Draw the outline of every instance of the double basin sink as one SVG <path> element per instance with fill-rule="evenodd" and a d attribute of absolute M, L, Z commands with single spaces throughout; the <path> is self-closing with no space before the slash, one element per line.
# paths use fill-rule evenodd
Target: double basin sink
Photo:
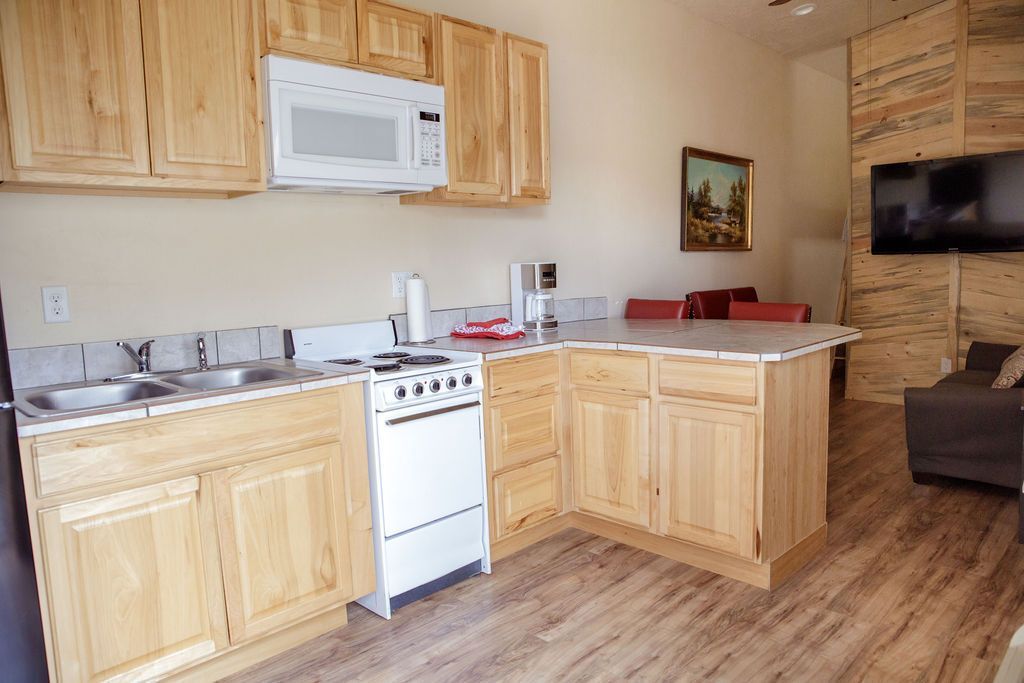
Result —
<path fill-rule="evenodd" d="M 219 390 L 242 389 L 255 385 L 284 382 L 322 375 L 322 372 L 294 367 L 284 367 L 261 363 L 246 363 L 234 365 L 217 366 L 204 370 L 189 370 L 161 373 L 139 373 L 121 381 L 110 381 L 84 386 L 35 391 L 21 396 L 16 406 L 24 413 L 34 417 L 48 417 L 68 413 L 91 410 L 154 399 L 169 398 Z"/>

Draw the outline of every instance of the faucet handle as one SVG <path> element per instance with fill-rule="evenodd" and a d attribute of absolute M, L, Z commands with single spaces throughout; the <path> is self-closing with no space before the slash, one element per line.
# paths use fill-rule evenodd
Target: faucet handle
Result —
<path fill-rule="evenodd" d="M 144 358 L 149 357 L 151 349 L 152 344 L 155 343 L 155 339 L 151 339 L 141 344 L 138 350 L 139 355 Z"/>

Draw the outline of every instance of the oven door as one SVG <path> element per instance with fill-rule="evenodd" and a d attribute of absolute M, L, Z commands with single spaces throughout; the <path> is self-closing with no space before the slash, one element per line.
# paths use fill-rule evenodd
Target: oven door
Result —
<path fill-rule="evenodd" d="M 267 98 L 271 124 L 270 147 L 271 176 L 280 177 L 376 182 L 415 183 L 418 176 L 414 124 L 420 112 L 414 103 L 366 94 L 280 81 L 269 81 Z"/>
<path fill-rule="evenodd" d="M 483 471 L 482 410 L 479 394 L 470 394 L 393 411 L 377 413 L 378 452 L 380 463 L 381 504 L 385 537 L 389 537 L 483 504 Z"/>

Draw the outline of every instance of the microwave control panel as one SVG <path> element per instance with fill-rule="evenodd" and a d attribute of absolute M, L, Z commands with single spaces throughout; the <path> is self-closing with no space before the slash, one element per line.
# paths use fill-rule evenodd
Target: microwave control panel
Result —
<path fill-rule="evenodd" d="M 444 151 L 442 145 L 442 127 L 443 123 L 439 112 L 420 111 L 419 118 L 420 146 L 419 150 L 420 160 L 423 166 L 441 167 L 442 163 L 442 155 Z"/>

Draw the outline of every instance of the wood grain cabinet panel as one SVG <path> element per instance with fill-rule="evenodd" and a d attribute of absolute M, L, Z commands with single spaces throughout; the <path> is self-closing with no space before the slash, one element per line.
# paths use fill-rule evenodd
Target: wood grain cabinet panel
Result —
<path fill-rule="evenodd" d="M 253 6 L 250 0 L 142 0 L 142 20 L 153 173 L 161 177 L 263 182 L 260 90 L 254 28 Z"/>
<path fill-rule="evenodd" d="M 220 580 L 216 559 L 216 532 L 203 524 L 206 491 L 200 488 L 198 477 L 189 477 L 159 485 L 146 487 L 39 512 L 49 597 L 57 678 L 66 681 L 90 681 L 122 676 L 134 680 L 148 680 L 201 658 L 223 645 L 224 602 L 217 599 Z"/>
<path fill-rule="evenodd" d="M 228 621 L 232 643 L 238 643 L 333 606 L 340 605 L 352 597 L 352 577 L 345 505 L 344 465 L 340 445 L 329 444 L 215 472 L 214 477 Z"/>
<path fill-rule="evenodd" d="M 558 357 L 554 352 L 516 357 L 487 364 L 485 371 L 488 396 L 493 399 L 502 398 L 514 395 L 556 391 L 559 385 L 559 366 Z"/>
<path fill-rule="evenodd" d="M 757 372 L 755 364 L 730 364 L 726 361 L 706 362 L 697 361 L 662 359 L 659 365 L 659 375 L 658 380 L 659 392 L 664 395 L 750 405 L 755 405 L 757 396 Z"/>
<path fill-rule="evenodd" d="M 263 2 L 264 38 L 269 49 L 289 52 L 319 59 L 352 63 L 358 61 L 356 0 L 258 0 Z"/>
<path fill-rule="evenodd" d="M 755 416 L 743 413 L 662 403 L 659 413 L 659 443 L 660 533 L 745 558 L 753 558 L 758 551 L 756 535 L 756 469 Z"/>
<path fill-rule="evenodd" d="M 559 457 L 553 457 L 514 469 L 494 477 L 492 494 L 494 498 L 496 528 L 492 532 L 496 540 L 515 533 L 560 513 L 562 509 L 561 498 L 561 466 Z"/>
<path fill-rule="evenodd" d="M 555 454 L 559 449 L 559 407 L 560 399 L 557 394 L 549 394 L 489 407 L 487 425 L 493 471 L 500 471 L 548 455 Z"/>
<path fill-rule="evenodd" d="M 498 31 L 447 17 L 440 20 L 441 50 L 441 79 L 445 88 L 448 167 L 448 191 L 503 201 L 508 191 L 508 166 L 507 159 L 508 141 L 506 108 L 505 65 L 503 35 Z"/>
<path fill-rule="evenodd" d="M 649 361 L 647 355 L 626 355 L 610 353 L 596 353 L 573 351 L 570 356 L 570 379 L 574 385 L 590 387 L 607 391 L 624 391 L 644 393 L 649 392 Z"/>
<path fill-rule="evenodd" d="M 6 112 L 10 136 L 10 165 L 21 171 L 61 171 L 92 174 L 150 175 L 142 37 L 138 1 L 129 0 L 5 0 L 0 3 L 0 42 L 6 91 Z"/>
<path fill-rule="evenodd" d="M 650 522 L 649 399 L 574 389 L 572 397 L 573 472 L 575 504 L 579 510 L 598 514 L 616 520 L 646 528 Z"/>
<path fill-rule="evenodd" d="M 550 199 L 551 194 L 549 124 L 548 51 L 546 45 L 515 36 L 508 36 L 506 45 L 509 98 L 509 120 L 511 197 L 516 198 Z"/>
<path fill-rule="evenodd" d="M 404 7 L 379 0 L 359 0 L 357 6 L 359 64 L 410 76 L 431 79 L 434 75 L 434 18 L 432 13 Z"/>

